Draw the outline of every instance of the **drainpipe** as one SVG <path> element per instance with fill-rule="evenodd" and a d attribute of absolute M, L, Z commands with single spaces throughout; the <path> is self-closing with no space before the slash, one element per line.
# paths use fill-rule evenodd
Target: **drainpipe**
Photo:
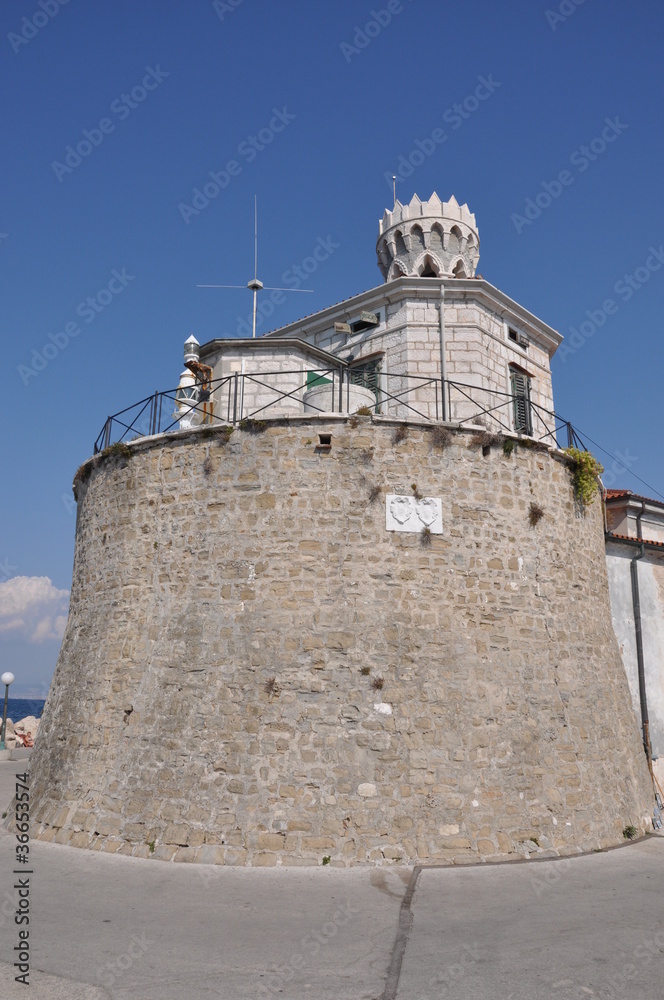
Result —
<path fill-rule="evenodd" d="M 447 378 L 446 357 L 445 332 L 444 301 L 445 295 L 444 283 L 441 282 L 440 291 L 440 303 L 439 312 L 440 316 L 439 329 L 441 373 L 442 405 L 442 421 L 448 421 L 446 387 Z"/>
<path fill-rule="evenodd" d="M 641 522 L 645 509 L 645 502 L 641 501 L 641 510 L 636 519 L 637 523 L 637 539 L 641 544 L 630 562 L 630 568 L 636 644 L 638 677 L 643 740 L 649 768 L 652 776 L 652 750 L 649 731 L 649 723 L 643 652 L 642 627 L 637 562 L 644 557 L 644 549 Z"/>

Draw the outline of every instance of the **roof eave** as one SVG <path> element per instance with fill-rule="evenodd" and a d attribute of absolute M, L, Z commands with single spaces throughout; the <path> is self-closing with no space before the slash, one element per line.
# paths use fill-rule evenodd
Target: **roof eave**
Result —
<path fill-rule="evenodd" d="M 483 278 L 425 278 L 404 276 L 374 287 L 310 315 L 264 334 L 261 339 L 287 337 L 290 331 L 305 328 L 310 335 L 326 329 L 334 317 L 352 313 L 375 301 L 394 301 L 408 293 L 418 292 L 430 293 L 432 286 L 455 292 L 470 293 L 477 298 L 498 307 L 498 313 L 510 314 L 533 335 L 546 342 L 550 358 L 563 340 L 560 333 Z"/>

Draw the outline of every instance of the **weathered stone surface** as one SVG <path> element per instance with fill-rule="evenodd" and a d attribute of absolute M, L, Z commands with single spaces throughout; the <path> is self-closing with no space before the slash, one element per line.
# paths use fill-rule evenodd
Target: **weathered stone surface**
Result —
<path fill-rule="evenodd" d="M 34 837 L 169 860 L 237 865 L 320 864 L 325 854 L 340 864 L 478 860 L 527 852 L 526 840 L 562 853 L 620 843 L 625 825 L 645 829 L 652 805 L 650 783 L 610 617 L 600 504 L 581 517 L 575 508 L 568 468 L 559 454 L 518 447 L 509 459 L 496 447 L 486 456 L 459 430 L 443 453 L 430 445 L 431 428 L 411 424 L 406 442 L 393 444 L 394 424 L 380 418 L 360 422 L 314 419 L 269 424 L 258 436 L 236 431 L 226 447 L 195 432 L 137 445 L 130 459 L 101 459 L 77 483 L 79 506 L 70 617 L 31 763 Z M 444 531 L 423 548 L 417 535 L 386 532 L 383 506 L 369 503 L 370 487 L 405 494 L 414 481 L 422 494 L 442 498 Z M 311 438 L 333 431 L 333 447 L 324 455 L 312 454 Z M 527 521 L 533 499 L 547 512 L 535 529 Z M 357 462 L 355 434 L 372 453 L 370 466 Z"/>

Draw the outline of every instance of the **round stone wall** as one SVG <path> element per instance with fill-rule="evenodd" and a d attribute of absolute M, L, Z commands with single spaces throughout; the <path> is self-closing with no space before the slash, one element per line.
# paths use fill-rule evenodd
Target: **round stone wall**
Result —
<path fill-rule="evenodd" d="M 77 474 L 78 513 L 73 584 L 68 624 L 32 761 L 33 836 L 81 847 L 164 859 L 250 865 L 474 861 L 547 850 L 566 852 L 617 844 L 628 824 L 645 831 L 652 806 L 651 786 L 611 621 L 600 501 L 583 514 L 575 507 L 569 468 L 561 454 L 518 445 L 509 457 L 498 444 L 484 450 L 475 433 L 396 425 L 383 418 L 329 418 L 269 422 L 226 433 L 204 429 L 147 440 L 89 461 Z M 443 534 L 385 530 L 387 493 L 441 498 Z M 537 525 L 529 522 L 531 502 L 545 510 Z"/>

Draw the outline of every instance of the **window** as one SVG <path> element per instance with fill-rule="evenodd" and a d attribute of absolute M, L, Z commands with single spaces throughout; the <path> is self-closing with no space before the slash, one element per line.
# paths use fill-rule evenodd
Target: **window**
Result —
<path fill-rule="evenodd" d="M 514 430 L 520 434 L 532 435 L 531 387 L 531 380 L 528 374 L 519 368 L 510 365 L 510 374 L 511 392 L 513 399 L 513 412 Z"/>
<path fill-rule="evenodd" d="M 356 334 L 361 333 L 374 328 L 380 325 L 380 313 L 362 312 L 357 320 L 350 323 L 351 333 Z"/>
<path fill-rule="evenodd" d="M 517 344 L 524 350 L 528 350 L 529 342 L 527 337 L 519 333 L 513 328 L 508 328 L 508 336 L 509 340 Z"/>
<path fill-rule="evenodd" d="M 364 387 L 374 392 L 378 404 L 380 385 L 380 372 L 382 359 L 382 355 L 353 365 L 349 370 L 349 379 L 351 384 Z"/>

